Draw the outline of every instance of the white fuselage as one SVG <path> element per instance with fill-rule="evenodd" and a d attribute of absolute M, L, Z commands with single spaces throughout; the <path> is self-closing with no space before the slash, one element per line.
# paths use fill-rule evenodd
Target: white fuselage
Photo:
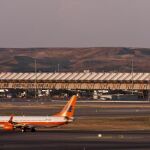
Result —
<path fill-rule="evenodd" d="M 53 126 L 64 124 L 68 121 L 67 120 L 65 117 L 49 116 L 14 116 L 13 118 L 13 122 L 22 123 L 23 125 L 23 123 L 36 126 L 51 126 L 55 125 Z M 0 124 L 1 128 L 6 122 L 7 124 L 10 118 L 10 116 L 0 116 Z"/>

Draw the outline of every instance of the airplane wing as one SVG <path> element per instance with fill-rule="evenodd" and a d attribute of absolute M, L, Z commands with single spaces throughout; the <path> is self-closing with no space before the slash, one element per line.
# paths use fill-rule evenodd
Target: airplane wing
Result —
<path fill-rule="evenodd" d="M 19 129 L 23 132 L 26 132 L 26 130 L 30 130 L 31 132 L 35 132 L 35 127 L 31 125 L 22 123 L 14 122 L 13 119 L 14 116 L 12 114 L 8 122 L 9 123 L 13 126 L 13 129 Z"/>

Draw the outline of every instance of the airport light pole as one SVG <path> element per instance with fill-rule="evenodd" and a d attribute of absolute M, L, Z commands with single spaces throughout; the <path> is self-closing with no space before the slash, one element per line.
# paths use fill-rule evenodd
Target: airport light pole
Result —
<path fill-rule="evenodd" d="M 150 74 L 149 72 L 148 81 L 148 100 L 150 103 Z"/>
<path fill-rule="evenodd" d="M 134 66 L 133 57 L 132 59 L 132 63 L 131 61 L 132 68 L 131 69 L 132 81 L 132 96 L 133 94 L 133 85 L 134 87 L 133 76 L 134 70 Z"/>
<path fill-rule="evenodd" d="M 34 63 L 35 67 L 35 100 L 37 97 L 36 93 L 37 91 L 37 63 L 36 58 Z"/>
<path fill-rule="evenodd" d="M 57 69 L 58 73 L 60 70 L 60 64 L 58 64 Z"/>

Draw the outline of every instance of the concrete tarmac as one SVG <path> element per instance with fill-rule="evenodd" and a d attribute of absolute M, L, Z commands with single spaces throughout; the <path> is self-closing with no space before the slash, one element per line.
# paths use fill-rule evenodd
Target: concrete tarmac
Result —
<path fill-rule="evenodd" d="M 99 117 L 117 117 L 134 116 L 150 116 L 150 109 L 148 108 L 84 108 L 80 109 L 76 109 L 75 116 L 76 118 L 81 117 L 87 116 L 92 117 L 92 116 Z M 10 114 L 18 115 L 24 115 L 29 116 L 27 115 L 39 116 L 39 115 L 43 116 L 48 115 L 52 115 L 60 111 L 61 109 L 62 108 L 58 109 L 58 108 L 53 109 L 43 108 L 45 109 L 39 108 L 34 109 L 30 108 L 8 108 L 10 109 L 5 109 L 5 112 L 4 109 L 0 109 L 0 115 L 12 115 Z"/>
<path fill-rule="evenodd" d="M 104 117 L 116 117 L 135 116 L 150 116 L 150 103 L 144 103 L 146 102 L 140 103 L 116 103 L 118 102 L 112 103 L 107 103 L 101 102 L 97 103 L 89 102 L 85 103 L 77 102 L 77 106 L 75 112 L 75 116 L 78 117 L 90 116 Z M 18 101 L 10 102 L 1 101 L 0 104 L 0 115 L 12 115 L 10 114 L 19 115 L 31 115 L 36 116 L 41 115 L 52 115 L 58 112 L 63 108 L 66 103 L 66 102 L 57 101 L 47 102 L 26 102 L 28 101 L 22 102 Z M 6 107 L 4 109 L 2 106 L 2 105 Z M 7 107 L 7 105 L 10 106 L 11 104 L 11 107 Z M 140 106 L 142 105 L 143 107 Z"/>
<path fill-rule="evenodd" d="M 124 131 L 85 131 L 75 130 L 77 131 L 59 129 L 55 129 L 55 130 L 44 131 L 40 131 L 33 133 L 30 132 L 22 133 L 18 131 L 14 132 L 8 132 L 0 131 L 0 150 L 34 150 L 32 149 L 41 150 L 48 150 L 52 149 L 57 150 L 101 150 L 99 149 L 106 150 L 138 150 L 149 150 L 150 148 L 150 131 L 132 131 L 128 132 Z"/>

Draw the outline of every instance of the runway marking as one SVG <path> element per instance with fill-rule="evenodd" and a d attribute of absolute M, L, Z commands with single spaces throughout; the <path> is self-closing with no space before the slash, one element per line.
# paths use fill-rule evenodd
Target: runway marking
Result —
<path fill-rule="evenodd" d="M 149 135 L 147 136 L 143 136 L 145 137 L 138 136 L 135 134 L 128 135 L 124 134 L 102 134 L 101 133 L 93 135 L 89 136 L 91 135 L 77 137 L 77 139 L 79 139 L 83 141 L 87 140 L 88 141 L 101 141 L 105 140 L 103 141 L 107 140 L 105 141 L 109 140 L 108 141 L 112 140 L 123 141 L 121 142 L 126 141 L 130 142 L 134 141 L 138 141 L 142 140 L 142 142 L 145 138 L 148 139 L 149 139 Z"/>

